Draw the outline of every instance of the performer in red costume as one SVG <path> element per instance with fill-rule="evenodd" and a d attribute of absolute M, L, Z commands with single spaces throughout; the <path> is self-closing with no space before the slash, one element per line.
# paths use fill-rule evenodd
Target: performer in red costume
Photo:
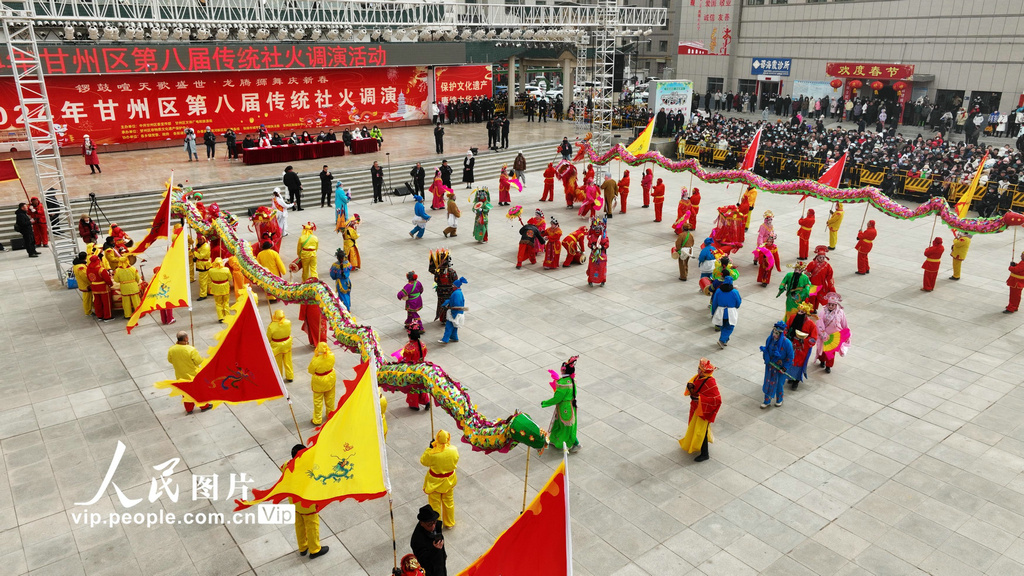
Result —
<path fill-rule="evenodd" d="M 591 251 L 587 271 L 588 286 L 593 286 L 594 283 L 599 283 L 602 287 L 605 284 L 607 275 L 607 250 L 609 246 L 609 241 L 605 232 L 605 224 L 599 220 L 595 219 L 588 233 L 588 243 Z"/>
<path fill-rule="evenodd" d="M 1009 302 L 1003 313 L 1013 313 L 1018 311 L 1021 299 L 1022 289 L 1024 286 L 1024 253 L 1022 253 L 1019 262 L 1011 262 L 1009 269 L 1010 274 L 1006 282 L 1010 289 Z"/>
<path fill-rule="evenodd" d="M 559 261 L 562 247 L 561 243 L 562 231 L 556 218 L 552 217 L 550 220 L 550 224 L 544 232 L 547 239 L 545 246 L 545 258 L 543 264 L 543 269 L 557 269 L 559 266 Z"/>
<path fill-rule="evenodd" d="M 691 397 L 688 426 L 685 436 L 679 442 L 680 446 L 689 453 L 700 452 L 695 461 L 700 462 L 708 460 L 708 442 L 713 441 L 710 426 L 715 420 L 722 403 L 722 398 L 715 379 L 712 375 L 716 368 L 707 358 L 701 358 L 697 374 L 688 381 L 684 394 Z"/>
<path fill-rule="evenodd" d="M 562 267 L 569 267 L 574 264 L 582 264 L 584 259 L 584 251 L 586 231 L 586 226 L 580 226 L 578 229 L 567 235 L 562 240 L 562 246 L 565 248 L 567 255 Z"/>
<path fill-rule="evenodd" d="M 696 225 L 697 217 L 701 200 L 700 192 L 698 188 L 693 188 L 689 198 L 691 207 L 690 226 L 690 230 L 696 230 Z"/>
<path fill-rule="evenodd" d="M 90 283 L 89 288 L 93 295 L 93 302 L 95 310 L 95 314 L 98 319 L 106 321 L 112 317 L 112 304 L 110 292 L 110 288 L 113 283 L 108 269 L 104 268 L 98 256 L 94 255 L 90 257 L 86 272 Z"/>
<path fill-rule="evenodd" d="M 576 197 L 577 175 L 577 170 L 574 165 L 570 164 L 561 177 L 563 185 L 563 190 L 567 206 L 567 208 L 573 208 Z"/>
<path fill-rule="evenodd" d="M 776 237 L 774 234 L 769 234 L 765 239 L 764 244 L 760 246 L 754 251 L 755 259 L 758 265 L 758 272 L 756 281 L 760 283 L 762 287 L 766 287 L 771 281 L 771 277 L 773 268 L 781 273 L 781 261 L 775 241 Z"/>
<path fill-rule="evenodd" d="M 48 219 L 45 207 L 43 206 L 38 197 L 32 197 L 29 204 L 26 209 L 32 224 L 34 239 L 37 246 L 48 246 Z"/>
<path fill-rule="evenodd" d="M 799 249 L 798 260 L 805 260 L 808 258 L 809 242 L 812 229 L 815 223 L 815 215 L 813 209 L 808 209 L 806 217 L 800 218 L 798 221 L 800 228 L 797 233 L 799 240 Z"/>
<path fill-rule="evenodd" d="M 648 168 L 642 177 L 641 184 L 643 195 L 643 203 L 642 208 L 648 208 L 650 204 L 650 194 L 654 179 L 652 169 Z"/>
<path fill-rule="evenodd" d="M 941 237 L 935 237 L 931 245 L 924 251 L 925 261 L 922 265 L 922 269 L 924 269 L 923 286 L 920 290 L 929 292 L 934 290 L 938 271 L 941 265 L 941 259 L 944 254 L 944 249 Z"/>
<path fill-rule="evenodd" d="M 656 183 L 652 190 L 652 194 L 651 194 L 654 204 L 655 217 L 654 222 L 661 222 L 662 216 L 662 211 L 665 193 L 665 186 L 662 179 L 658 178 Z"/>
<path fill-rule="evenodd" d="M 731 234 L 733 241 L 741 247 L 745 240 L 745 234 L 747 227 L 747 221 L 750 209 L 750 205 L 746 201 L 746 197 L 744 197 L 744 201 L 737 205 L 735 210 L 731 211 L 727 216 L 727 223 L 731 230 Z"/>
<path fill-rule="evenodd" d="M 799 383 L 803 381 L 807 373 L 806 369 L 811 355 L 811 351 L 815 348 L 818 337 L 817 325 L 807 317 L 811 310 L 811 305 L 805 302 L 797 306 L 797 312 L 787 324 L 786 335 L 793 345 L 794 353 L 794 358 L 792 363 L 787 369 L 788 378 L 793 390 L 797 389 Z"/>
<path fill-rule="evenodd" d="M 868 255 L 872 249 L 877 233 L 874 219 L 867 222 L 867 228 L 857 233 L 857 243 L 854 247 L 858 253 L 857 266 L 858 268 L 856 274 L 861 275 L 868 274 L 870 271 Z"/>
<path fill-rule="evenodd" d="M 817 291 L 812 296 L 808 297 L 806 301 L 812 304 L 812 312 L 817 312 L 818 306 L 826 304 L 826 296 L 835 291 L 834 278 L 834 272 L 828 260 L 828 247 L 824 245 L 820 245 L 815 248 L 815 259 L 807 265 L 806 272 L 812 286 L 812 292 L 814 291 L 813 287 L 817 287 Z"/>
<path fill-rule="evenodd" d="M 553 163 L 549 163 L 543 174 L 543 188 L 541 202 L 548 201 L 554 201 L 554 183 L 555 171 Z"/>
<path fill-rule="evenodd" d="M 622 177 L 617 184 L 620 201 L 620 213 L 625 214 L 627 211 L 627 199 L 629 192 L 630 178 L 630 174 L 629 170 L 625 170 Z"/>
<path fill-rule="evenodd" d="M 327 342 L 327 323 L 318 305 L 314 304 L 300 304 L 299 315 L 299 320 L 302 321 L 301 329 L 306 333 L 310 346 L 314 348 L 321 342 Z"/>
<path fill-rule="evenodd" d="M 406 324 L 406 329 L 409 337 L 409 341 L 403 348 L 401 352 L 402 362 L 413 364 L 424 362 L 428 349 L 421 341 L 421 337 L 424 332 L 422 321 L 417 318 L 410 321 Z M 406 394 L 406 402 L 410 409 L 417 411 L 423 406 L 429 406 L 430 402 L 430 394 L 425 393 L 414 393 Z"/>

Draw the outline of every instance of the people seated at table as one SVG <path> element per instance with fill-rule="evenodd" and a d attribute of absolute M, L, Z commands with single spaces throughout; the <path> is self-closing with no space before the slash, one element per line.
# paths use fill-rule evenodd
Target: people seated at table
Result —
<path fill-rule="evenodd" d="M 301 141 L 298 135 L 293 131 L 292 131 L 286 143 L 286 144 L 291 145 L 298 145 Z"/>
<path fill-rule="evenodd" d="M 284 145 L 284 141 L 281 137 L 279 133 L 275 132 L 274 133 L 270 141 L 270 146 L 279 146 Z"/>
<path fill-rule="evenodd" d="M 364 125 L 360 130 L 360 137 L 363 138 L 370 138 L 370 132 L 368 128 Z"/>
<path fill-rule="evenodd" d="M 242 149 L 247 149 L 256 147 L 256 143 L 251 134 L 247 134 L 243 140 L 242 145 Z"/>
<path fill-rule="evenodd" d="M 380 129 L 377 125 L 375 125 L 370 132 L 370 136 L 375 139 L 381 144 L 383 143 L 383 138 L 382 133 Z"/>
<path fill-rule="evenodd" d="M 307 132 L 309 131 L 303 131 L 300 141 L 301 144 L 310 143 L 314 142 L 314 138 Z"/>
<path fill-rule="evenodd" d="M 332 142 L 337 141 L 337 137 L 333 129 L 332 129 L 328 131 L 326 142 L 327 141 L 328 141 Z"/>
<path fill-rule="evenodd" d="M 323 142 L 328 141 L 327 139 L 327 135 L 322 129 L 316 138 L 316 142 L 320 143 Z"/>
<path fill-rule="evenodd" d="M 353 138 L 352 134 L 348 128 L 345 128 L 342 135 L 342 140 L 346 147 L 351 149 Z"/>

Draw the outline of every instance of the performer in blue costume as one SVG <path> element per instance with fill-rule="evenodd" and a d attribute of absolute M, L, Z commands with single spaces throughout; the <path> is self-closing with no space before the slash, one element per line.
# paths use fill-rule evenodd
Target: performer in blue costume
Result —
<path fill-rule="evenodd" d="M 704 240 L 702 249 L 700 250 L 698 258 L 698 265 L 700 272 L 700 278 L 708 278 L 712 275 L 715 259 L 716 261 L 713 244 L 713 239 L 709 237 Z"/>
<path fill-rule="evenodd" d="M 726 275 L 718 289 L 714 292 L 711 302 L 711 308 L 713 323 L 720 332 L 718 343 L 722 349 L 727 345 L 738 319 L 738 309 L 742 303 L 742 299 L 738 291 L 733 285 L 732 276 Z"/>
<path fill-rule="evenodd" d="M 458 328 L 462 326 L 464 322 L 466 308 L 464 295 L 461 290 L 462 285 L 469 282 L 463 276 L 453 282 L 454 290 L 446 301 L 441 306 L 447 309 L 447 318 L 445 318 L 445 332 L 439 343 L 458 342 Z"/>
<path fill-rule="evenodd" d="M 336 252 L 337 262 L 332 265 L 330 271 L 330 277 L 336 281 L 336 291 L 341 301 L 347 309 L 351 308 L 350 294 L 352 286 L 350 275 L 352 268 L 345 257 L 345 251 L 340 247 Z"/>
<path fill-rule="evenodd" d="M 783 402 L 784 384 L 787 377 L 787 371 L 793 361 L 794 355 L 793 345 L 785 334 L 787 327 L 785 321 L 779 321 L 774 326 L 771 334 L 766 341 L 765 345 L 760 348 L 765 365 L 765 373 L 763 387 L 764 401 L 760 408 L 764 409 L 770 406 L 773 398 L 775 399 L 775 406 L 782 406 Z"/>
<path fill-rule="evenodd" d="M 412 220 L 414 227 L 409 233 L 411 238 L 415 238 L 422 239 L 425 231 L 425 225 L 431 218 L 427 213 L 424 206 L 422 197 L 418 195 L 414 195 L 413 197 L 416 202 L 414 209 L 415 216 Z"/>

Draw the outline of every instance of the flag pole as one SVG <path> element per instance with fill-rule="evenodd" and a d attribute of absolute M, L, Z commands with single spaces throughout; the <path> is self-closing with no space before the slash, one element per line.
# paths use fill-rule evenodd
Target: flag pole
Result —
<path fill-rule="evenodd" d="M 935 217 L 933 221 L 933 227 L 931 231 L 928 243 L 929 247 L 930 246 L 933 240 L 938 218 L 938 212 L 936 212 Z"/>
<path fill-rule="evenodd" d="M 304 444 L 305 443 L 300 429 L 297 420 L 294 410 L 293 405 L 290 394 L 286 397 L 288 404 L 289 408 L 295 425 L 298 436 L 300 440 L 300 443 Z"/>
<path fill-rule="evenodd" d="M 391 525 L 392 537 L 393 545 L 394 567 L 396 569 L 398 568 L 397 555 L 397 546 L 395 528 L 393 509 L 393 503 L 390 490 L 388 494 L 389 510 Z"/>
<path fill-rule="evenodd" d="M 522 507 L 521 514 L 525 513 L 525 511 L 527 500 L 528 480 L 531 449 L 527 446 L 526 471 L 525 469 L 524 482 L 523 504 Z"/>
<path fill-rule="evenodd" d="M 190 306 L 189 310 L 190 320 L 191 343 L 194 345 L 195 343 L 194 328 L 193 313 Z"/>
<path fill-rule="evenodd" d="M 1015 225 L 1014 229 L 1013 244 L 1012 248 L 1011 261 L 1017 256 L 1016 250 L 1015 246 L 1016 246 L 1017 227 Z"/>
<path fill-rule="evenodd" d="M 870 207 L 870 203 L 866 203 L 865 211 L 864 214 L 860 228 L 861 232 L 864 228 L 865 224 L 868 213 Z"/>
<path fill-rule="evenodd" d="M 436 437 L 434 421 L 433 408 L 433 403 L 434 405 L 432 394 L 429 403 L 429 409 L 431 425 L 431 437 L 432 439 Z"/>

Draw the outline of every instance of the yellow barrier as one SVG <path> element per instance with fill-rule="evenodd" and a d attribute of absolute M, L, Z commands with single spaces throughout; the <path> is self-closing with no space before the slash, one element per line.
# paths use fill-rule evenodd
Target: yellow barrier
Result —
<path fill-rule="evenodd" d="M 860 177 L 861 185 L 866 185 L 879 186 L 884 178 L 884 172 L 881 171 L 875 172 L 862 168 L 860 171 Z"/>
<path fill-rule="evenodd" d="M 904 185 L 904 190 L 910 192 L 918 192 L 923 193 L 928 190 L 933 182 L 933 179 L 917 178 L 908 178 Z"/>

